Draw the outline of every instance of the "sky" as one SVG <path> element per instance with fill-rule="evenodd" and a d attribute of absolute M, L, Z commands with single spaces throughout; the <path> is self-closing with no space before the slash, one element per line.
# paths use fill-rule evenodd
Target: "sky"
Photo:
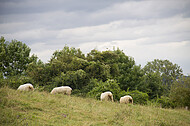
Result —
<path fill-rule="evenodd" d="M 31 49 L 31 53 L 36 55 L 45 63 L 49 61 L 52 55 L 55 50 L 61 50 L 66 45 L 70 47 L 80 48 L 83 53 L 88 54 L 92 49 L 96 49 L 100 51 L 111 50 L 115 47 L 121 49 L 128 56 L 133 57 L 137 65 L 141 65 L 142 67 L 155 59 L 168 60 L 174 64 L 178 64 L 183 69 L 183 73 L 190 76 L 190 0 L 0 0 L 0 36 L 3 36 L 8 41 L 15 39 L 27 44 Z"/>

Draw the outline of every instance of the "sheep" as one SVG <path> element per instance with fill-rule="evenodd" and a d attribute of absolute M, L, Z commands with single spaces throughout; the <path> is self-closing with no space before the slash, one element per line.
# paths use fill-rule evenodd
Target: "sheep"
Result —
<path fill-rule="evenodd" d="M 67 95 L 71 95 L 72 88 L 68 86 L 63 86 L 59 87 L 55 87 L 51 92 L 51 94 L 53 94 L 62 93 Z"/>
<path fill-rule="evenodd" d="M 110 101 L 110 99 L 113 103 L 113 96 L 111 92 L 109 91 L 102 93 L 100 97 L 101 101 L 104 101 L 102 100 L 106 101 Z"/>
<path fill-rule="evenodd" d="M 17 90 L 24 91 L 33 91 L 34 89 L 32 84 L 28 83 L 26 84 L 20 85 Z"/>
<path fill-rule="evenodd" d="M 128 104 L 129 103 L 133 104 L 133 98 L 131 96 L 127 95 L 120 98 L 120 103 Z"/>

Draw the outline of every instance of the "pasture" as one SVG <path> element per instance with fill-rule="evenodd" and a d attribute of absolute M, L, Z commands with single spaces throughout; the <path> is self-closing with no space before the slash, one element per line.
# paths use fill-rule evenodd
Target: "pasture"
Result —
<path fill-rule="evenodd" d="M 59 94 L 53 95 L 48 92 L 41 92 L 37 91 L 29 92 L 23 92 L 8 88 L 9 87 L 0 88 L 0 125 L 4 126 L 25 125 L 32 126 L 30 125 L 61 126 L 108 126 L 116 125 L 121 126 L 157 126 L 186 126 L 190 125 L 190 111 L 183 109 L 164 109 L 148 105 L 143 106 L 141 105 L 132 105 L 120 104 L 117 102 L 102 102 L 99 100 L 88 98 L 77 97 L 72 95 L 70 96 Z"/>

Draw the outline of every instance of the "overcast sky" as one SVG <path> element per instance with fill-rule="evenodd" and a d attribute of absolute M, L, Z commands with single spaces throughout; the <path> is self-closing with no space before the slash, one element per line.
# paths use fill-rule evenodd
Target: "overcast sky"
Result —
<path fill-rule="evenodd" d="M 183 70 L 184 74 L 190 74 L 190 0 L 0 0 L 0 36 L 4 36 L 6 40 L 11 41 L 13 38 L 26 44 L 32 49 L 31 53 L 35 54 L 44 62 L 48 62 L 55 50 L 61 50 L 66 45 L 70 47 L 80 48 L 85 54 L 95 48 L 101 51 L 118 47 L 125 52 L 126 55 L 133 57 L 137 65 L 141 64 L 143 67 L 148 61 L 152 61 L 155 59 L 160 59 L 164 60 L 167 59 L 174 63 L 178 64 Z"/>

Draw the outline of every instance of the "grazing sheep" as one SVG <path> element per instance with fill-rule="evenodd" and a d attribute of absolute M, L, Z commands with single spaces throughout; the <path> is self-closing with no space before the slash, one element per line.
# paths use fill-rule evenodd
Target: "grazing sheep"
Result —
<path fill-rule="evenodd" d="M 133 104 L 133 100 L 131 96 L 127 95 L 120 98 L 120 103 L 128 104 L 129 103 Z"/>
<path fill-rule="evenodd" d="M 113 96 L 111 92 L 107 91 L 107 92 L 102 93 L 100 97 L 101 101 L 104 101 L 102 100 L 107 101 L 112 101 L 113 103 Z"/>
<path fill-rule="evenodd" d="M 20 85 L 17 90 L 24 91 L 33 91 L 34 89 L 32 84 L 28 83 L 26 84 Z"/>
<path fill-rule="evenodd" d="M 71 95 L 72 88 L 71 88 L 68 86 L 62 86 L 60 87 L 56 87 L 51 91 L 51 95 L 52 94 L 62 93 L 67 95 Z"/>

